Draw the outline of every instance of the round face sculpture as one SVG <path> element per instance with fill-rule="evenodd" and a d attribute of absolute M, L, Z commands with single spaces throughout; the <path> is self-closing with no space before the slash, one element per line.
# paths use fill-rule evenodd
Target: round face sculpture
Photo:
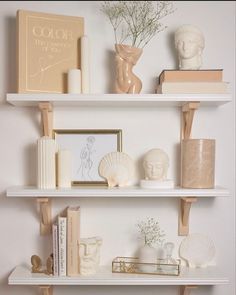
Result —
<path fill-rule="evenodd" d="M 152 180 L 161 181 L 165 180 L 167 176 L 167 172 L 169 164 L 169 161 L 168 156 L 163 150 L 159 149 L 152 149 L 145 155 L 144 159 L 143 164 L 145 175 L 145 179 L 148 180 Z"/>
<path fill-rule="evenodd" d="M 177 50 L 179 61 L 179 65 L 180 69 L 199 69 L 201 65 L 202 61 L 201 60 L 201 55 L 204 48 L 204 39 L 203 35 L 199 29 L 191 25 L 184 25 L 179 28 L 175 33 L 175 46 Z"/>
<path fill-rule="evenodd" d="M 90 237 L 92 238 L 81 239 L 80 242 L 79 247 L 80 267 L 80 274 L 83 275 L 88 275 L 96 273 L 100 260 L 100 247 L 102 243 L 102 239 L 99 237 Z"/>

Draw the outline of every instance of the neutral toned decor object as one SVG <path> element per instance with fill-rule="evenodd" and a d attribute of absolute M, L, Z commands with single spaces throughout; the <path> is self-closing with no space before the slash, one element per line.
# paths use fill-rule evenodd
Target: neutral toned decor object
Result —
<path fill-rule="evenodd" d="M 63 129 L 61 130 L 54 130 L 54 137 L 58 145 L 59 149 L 65 149 L 71 151 L 71 156 L 73 160 L 72 165 L 72 185 L 85 184 L 100 184 L 106 185 L 106 181 L 99 174 L 98 167 L 102 158 L 107 154 L 111 152 L 121 151 L 122 143 L 122 131 L 118 129 L 109 129 L 99 130 L 101 129 L 78 130 L 74 129 L 70 130 Z"/>
<path fill-rule="evenodd" d="M 85 35 L 81 37 L 81 76 L 82 86 L 81 84 L 82 93 L 86 94 L 90 93 L 90 58 L 89 51 L 90 53 L 89 42 L 88 36 Z"/>
<path fill-rule="evenodd" d="M 199 70 L 202 65 L 202 53 L 205 46 L 205 42 L 204 37 L 200 29 L 195 26 L 187 24 L 180 27 L 176 30 L 174 38 L 175 38 L 175 47 L 177 51 L 179 62 L 179 69 L 184 70 Z"/>
<path fill-rule="evenodd" d="M 81 238 L 79 244 L 80 270 L 80 274 L 83 275 L 91 275 L 96 273 L 98 269 L 100 261 L 100 248 L 102 244 L 102 238 L 97 236 L 98 237 Z"/>
<path fill-rule="evenodd" d="M 164 272 L 169 273 L 171 274 L 176 268 L 176 264 L 178 264 L 177 260 L 172 257 L 175 244 L 171 242 L 168 242 L 164 244 L 164 248 L 165 254 L 166 256 L 164 260 L 163 258 L 163 266 L 162 264 L 161 268 Z"/>
<path fill-rule="evenodd" d="M 180 245 L 179 252 L 180 256 L 187 261 L 189 267 L 193 268 L 198 267 L 207 267 L 209 264 L 213 259 L 215 255 L 216 250 L 213 241 L 207 236 L 203 234 L 196 233 L 188 235 L 185 239 L 184 238 Z"/>
<path fill-rule="evenodd" d="M 181 147 L 181 183 L 182 187 L 187 188 L 214 188 L 215 161 L 215 140 L 211 139 L 186 139 L 182 140 Z"/>
<path fill-rule="evenodd" d="M 67 74 L 69 69 L 80 68 L 80 49 L 78 40 L 84 35 L 84 18 L 44 13 L 34 12 L 30 11 L 18 10 L 17 15 L 18 43 L 18 92 L 23 93 L 37 93 L 41 92 L 52 93 L 66 93 L 67 83 Z"/>
<path fill-rule="evenodd" d="M 163 150 L 159 149 L 150 149 L 145 155 L 143 161 L 143 166 L 145 175 L 145 179 L 140 180 L 140 186 L 144 188 L 170 188 L 174 187 L 174 183 L 173 180 L 168 180 L 167 177 L 167 173 L 169 165 L 169 158 L 168 156 Z"/>
<path fill-rule="evenodd" d="M 56 187 L 56 158 L 57 146 L 55 140 L 50 138 L 46 136 L 44 136 L 37 140 L 37 172 L 38 170 L 37 177 L 37 184 L 38 188 L 45 189 L 51 189 Z"/>
<path fill-rule="evenodd" d="M 137 62 L 142 53 L 142 50 L 155 35 L 166 28 L 160 21 L 163 18 L 174 11 L 172 2 L 168 1 L 104 1 L 101 10 L 108 18 L 113 28 L 115 36 L 116 64 L 116 72 L 115 93 L 140 93 L 142 86 L 142 82 L 132 71 L 133 67 Z"/>
<path fill-rule="evenodd" d="M 159 222 L 153 218 L 148 218 L 144 221 L 142 221 L 137 224 L 138 229 L 140 236 L 140 238 L 144 240 L 144 246 L 140 247 L 138 251 L 138 259 L 141 264 L 140 265 L 140 271 L 145 272 L 153 272 L 153 271 L 156 266 L 151 264 L 147 265 L 143 265 L 143 263 L 156 263 L 158 256 L 157 249 L 153 247 L 155 246 L 153 245 L 161 245 L 163 241 L 163 236 L 164 238 L 165 234 L 161 229 L 159 225 Z"/>
<path fill-rule="evenodd" d="M 142 54 L 143 50 L 142 49 L 126 45 L 120 44 L 115 44 L 116 58 L 116 70 L 115 93 L 140 93 L 140 92 L 142 88 L 142 83 L 140 79 L 133 73 L 133 67 L 137 62 Z"/>
<path fill-rule="evenodd" d="M 79 69 L 70 69 L 68 72 L 68 87 L 67 92 L 71 94 L 80 94 L 81 92 L 81 70 Z"/>
<path fill-rule="evenodd" d="M 100 176 L 106 179 L 109 187 L 116 187 L 114 186 L 122 187 L 130 185 L 133 181 L 135 168 L 133 160 L 126 153 L 120 152 L 112 152 L 107 154 L 102 158 L 98 168 Z"/>
<path fill-rule="evenodd" d="M 57 154 L 57 184 L 59 188 L 67 188 L 71 187 L 72 175 L 72 158 L 71 151 L 69 150 L 59 150 Z"/>
<path fill-rule="evenodd" d="M 42 262 L 41 258 L 37 255 L 32 255 L 31 258 L 31 266 L 32 264 L 31 271 L 33 273 L 43 273 L 48 275 L 52 275 L 53 273 L 53 254 L 52 254 L 47 258 L 46 263 L 46 269 L 42 269 Z"/>
<path fill-rule="evenodd" d="M 165 264 L 165 260 L 163 259 L 158 259 L 153 263 L 144 263 L 146 262 L 141 263 L 137 257 L 117 257 L 113 259 L 112 264 L 112 272 L 115 273 L 141 274 L 159 275 L 178 276 L 180 273 L 181 262 L 178 258 L 175 263 L 176 264 Z"/>

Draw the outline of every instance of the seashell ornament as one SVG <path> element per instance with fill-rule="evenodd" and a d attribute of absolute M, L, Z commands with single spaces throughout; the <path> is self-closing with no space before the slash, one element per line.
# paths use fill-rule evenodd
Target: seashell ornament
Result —
<path fill-rule="evenodd" d="M 100 176 L 106 179 L 109 187 L 114 187 L 116 186 L 121 187 L 128 186 L 133 178 L 135 169 L 133 160 L 126 154 L 122 152 L 113 152 L 106 154 L 101 160 L 98 169 Z"/>

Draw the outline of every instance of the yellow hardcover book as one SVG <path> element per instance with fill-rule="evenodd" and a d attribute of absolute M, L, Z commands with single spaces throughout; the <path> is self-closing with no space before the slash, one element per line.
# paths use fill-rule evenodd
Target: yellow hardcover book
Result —
<path fill-rule="evenodd" d="M 80 207 L 68 207 L 67 210 L 67 275 L 70 276 L 75 276 L 79 275 L 79 250 L 80 228 Z"/>
<path fill-rule="evenodd" d="M 76 68 L 80 68 L 80 39 L 84 34 L 84 17 L 79 17 L 50 14 L 21 10 L 17 10 L 17 17 L 18 53 L 18 93 L 67 93 L 67 74 L 69 69 Z"/>

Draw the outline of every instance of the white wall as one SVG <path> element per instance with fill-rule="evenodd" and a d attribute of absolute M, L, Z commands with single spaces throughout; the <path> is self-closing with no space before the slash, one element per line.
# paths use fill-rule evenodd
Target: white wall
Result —
<path fill-rule="evenodd" d="M 7 277 L 16 265 L 30 262 L 30 256 L 35 253 L 45 258 L 49 255 L 51 240 L 47 237 L 40 237 L 35 200 L 7 199 L 5 194 L 6 188 L 13 185 L 32 184 L 36 183 L 35 162 L 35 143 L 40 134 L 38 110 L 14 108 L 5 103 L 5 95 L 9 92 L 16 92 L 16 69 L 15 48 L 16 42 L 15 17 L 17 8 L 59 14 L 85 16 L 85 30 L 91 40 L 91 53 L 92 93 L 108 93 L 110 89 L 114 70 L 111 58 L 114 45 L 113 33 L 111 27 L 99 10 L 100 2 L 71 1 L 6 1 L 0 3 L 0 98 L 2 103 L 0 107 L 0 168 L 0 216 L 1 220 L 0 225 L 1 238 L 0 247 L 0 294 L 22 295 L 37 294 L 34 287 L 7 286 Z M 214 287 L 201 287 L 192 294 L 234 295 L 235 286 L 234 262 L 235 258 L 234 224 L 235 211 L 234 164 L 235 134 L 234 130 L 235 106 L 233 93 L 233 102 L 219 108 L 207 108 L 197 111 L 193 128 L 193 137 L 215 138 L 217 143 L 216 172 L 216 183 L 228 187 L 231 192 L 231 198 L 217 198 L 213 200 L 199 200 L 192 208 L 190 231 L 208 234 L 213 240 L 217 249 L 216 262 L 224 275 L 230 278 L 230 285 Z M 235 2 L 225 1 L 211 2 L 205 1 L 175 2 L 176 12 L 164 20 L 169 28 L 153 39 L 144 50 L 141 59 L 134 69 L 143 82 L 143 93 L 153 93 L 157 76 L 164 69 L 177 67 L 173 47 L 173 33 L 181 24 L 190 23 L 199 26 L 205 34 L 206 46 L 203 56 L 204 69 L 224 68 L 224 80 L 230 82 L 230 89 L 234 92 L 235 74 Z M 153 200 L 149 199 L 129 200 L 79 200 L 66 199 L 53 201 L 53 216 L 69 205 L 78 204 L 82 207 L 81 226 L 82 236 L 101 235 L 104 243 L 101 256 L 102 264 L 110 265 L 111 259 L 118 255 L 131 255 L 137 246 L 135 225 L 138 219 L 148 216 L 156 216 L 166 233 L 167 240 L 175 242 L 176 247 L 174 255 L 178 255 L 178 247 L 182 239 L 177 234 L 178 200 Z M 168 174 L 178 183 L 179 157 L 179 134 L 180 124 L 179 111 L 171 109 L 112 109 L 100 110 L 96 109 L 84 110 L 72 109 L 67 111 L 59 110 L 55 112 L 54 124 L 55 128 L 121 128 L 123 132 L 123 150 L 133 157 L 139 167 L 142 155 L 148 150 L 154 147 L 163 148 L 169 154 L 171 166 Z M 100 287 L 65 287 L 55 288 L 57 294 L 124 294 L 178 294 L 178 287 Z"/>

